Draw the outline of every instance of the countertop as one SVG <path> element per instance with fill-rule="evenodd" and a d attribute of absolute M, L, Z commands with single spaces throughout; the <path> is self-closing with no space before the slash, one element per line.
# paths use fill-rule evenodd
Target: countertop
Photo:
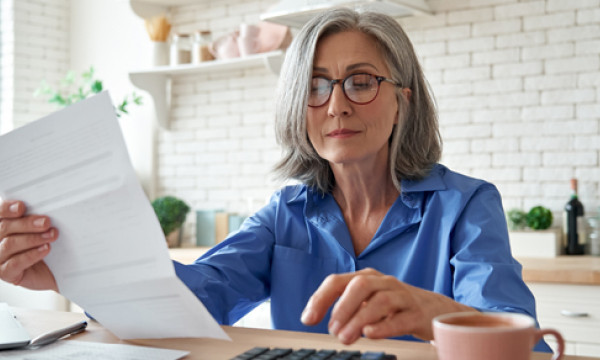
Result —
<path fill-rule="evenodd" d="M 560 256 L 553 258 L 520 258 L 516 259 L 523 265 L 523 277 L 526 282 L 551 283 L 586 285 L 600 285 L 600 257 L 587 256 Z"/>
<path fill-rule="evenodd" d="M 520 258 L 516 259 L 523 265 L 523 277 L 526 282 L 551 283 L 586 285 L 600 285 L 600 257 L 586 256 L 559 256 L 555 258 Z M 175 248 L 169 249 L 171 258 L 183 263 L 190 263 L 207 251 L 207 247 L 194 247 L 190 248 Z"/>

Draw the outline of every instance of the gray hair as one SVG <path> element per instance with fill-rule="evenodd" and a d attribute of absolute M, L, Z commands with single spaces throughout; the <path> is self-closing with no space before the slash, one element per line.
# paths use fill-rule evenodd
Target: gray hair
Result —
<path fill-rule="evenodd" d="M 329 35 L 347 31 L 359 31 L 373 37 L 390 72 L 390 77 L 412 91 L 411 99 L 407 101 L 397 90 L 398 107 L 398 124 L 394 126 L 390 139 L 390 155 L 389 164 L 393 182 L 397 189 L 401 192 L 401 179 L 419 180 L 426 176 L 434 164 L 438 162 L 441 156 L 442 144 L 433 96 L 426 81 L 411 42 L 397 21 L 386 15 L 373 12 L 359 13 L 353 10 L 340 8 L 323 12 L 312 19 L 302 28 L 287 51 L 279 79 L 276 99 L 275 128 L 276 138 L 283 151 L 283 157 L 275 167 L 275 171 L 281 178 L 298 180 L 325 193 L 330 192 L 336 183 L 329 163 L 318 155 L 308 138 L 306 121 L 308 96 L 312 73 L 315 49 L 319 40 Z"/>

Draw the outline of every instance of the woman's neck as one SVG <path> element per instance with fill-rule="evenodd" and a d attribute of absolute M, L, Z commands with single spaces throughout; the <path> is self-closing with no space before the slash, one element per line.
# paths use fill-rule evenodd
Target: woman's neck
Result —
<path fill-rule="evenodd" d="M 333 195 L 345 216 L 358 220 L 382 211 L 387 212 L 398 196 L 399 192 L 393 182 L 387 163 L 381 164 L 374 163 L 370 166 L 365 167 L 336 165 L 332 166 L 336 182 L 333 191 Z"/>

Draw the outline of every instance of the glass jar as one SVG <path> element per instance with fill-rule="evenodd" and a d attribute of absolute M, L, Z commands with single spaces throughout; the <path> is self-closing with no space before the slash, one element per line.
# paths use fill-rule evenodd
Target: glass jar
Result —
<path fill-rule="evenodd" d="M 171 39 L 170 58 L 170 65 L 173 66 L 190 63 L 191 59 L 190 40 L 189 34 L 177 33 L 174 33 Z"/>
<path fill-rule="evenodd" d="M 587 226 L 588 230 L 587 235 L 587 244 L 590 255 L 600 256 L 600 212 L 595 216 L 591 216 L 587 218 Z"/>
<path fill-rule="evenodd" d="M 195 31 L 192 46 L 192 63 L 197 64 L 204 61 L 208 61 L 214 59 L 209 49 L 212 39 L 211 32 L 206 30 L 202 31 Z"/>

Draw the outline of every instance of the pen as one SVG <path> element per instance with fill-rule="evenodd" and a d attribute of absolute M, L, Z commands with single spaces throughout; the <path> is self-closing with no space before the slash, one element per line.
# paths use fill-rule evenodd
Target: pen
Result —
<path fill-rule="evenodd" d="M 64 328 L 63 328 L 43 334 L 35 338 L 29 343 L 28 347 L 37 347 L 49 344 L 69 335 L 73 335 L 82 332 L 86 329 L 87 325 L 87 321 L 82 321 L 77 323 Z"/>

